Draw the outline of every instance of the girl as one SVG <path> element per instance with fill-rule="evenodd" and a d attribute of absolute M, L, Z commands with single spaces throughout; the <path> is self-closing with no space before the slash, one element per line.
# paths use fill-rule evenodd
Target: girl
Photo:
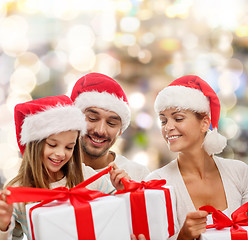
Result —
<path fill-rule="evenodd" d="M 64 95 L 47 97 L 16 105 L 15 110 L 15 121 L 17 141 L 23 158 L 18 174 L 7 186 L 14 186 L 44 188 L 52 189 L 58 187 L 64 186 L 71 188 L 97 173 L 92 169 L 82 164 L 82 156 L 80 150 L 79 136 L 86 133 L 86 124 L 84 116 L 80 110 L 76 108 L 70 98 Z M 25 210 L 25 203 L 20 203 L 11 205 L 6 203 L 6 195 L 10 194 L 8 190 L 3 190 L 0 194 L 0 239 L 22 239 L 24 233 L 28 235 L 27 224 Z M 101 178 L 87 186 L 92 190 L 100 190 L 107 193 L 113 190 L 110 183 L 104 178 Z M 126 175 L 123 171 L 117 170 L 111 170 L 113 182 L 112 183 L 116 188 L 120 188 L 119 179 Z"/>
<path fill-rule="evenodd" d="M 198 238 L 202 232 L 206 230 L 207 216 L 207 212 L 197 210 L 204 205 L 211 205 L 230 216 L 232 212 L 243 204 L 248 201 L 248 168 L 246 164 L 237 160 L 225 159 L 213 155 L 222 152 L 226 144 L 226 139 L 217 132 L 220 110 L 220 104 L 217 95 L 207 83 L 197 76 L 189 75 L 180 78 L 174 81 L 167 87 L 162 90 L 158 95 L 155 102 L 155 110 L 159 115 L 162 127 L 161 130 L 164 138 L 172 152 L 178 152 L 178 157 L 167 165 L 151 173 L 145 180 L 158 179 L 166 179 L 168 185 L 174 186 L 177 199 L 177 211 L 179 224 L 181 229 L 178 235 L 173 237 L 179 239 L 191 239 Z M 211 123 L 213 131 L 208 130 Z"/>

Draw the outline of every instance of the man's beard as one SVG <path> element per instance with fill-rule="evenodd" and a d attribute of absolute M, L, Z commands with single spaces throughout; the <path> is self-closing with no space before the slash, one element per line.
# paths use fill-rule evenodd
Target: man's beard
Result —
<path fill-rule="evenodd" d="M 92 157 L 96 158 L 100 157 L 104 155 L 108 152 L 109 148 L 108 149 L 104 149 L 100 152 L 94 151 L 95 150 L 90 151 L 83 143 L 81 144 L 84 152 L 88 155 Z"/>

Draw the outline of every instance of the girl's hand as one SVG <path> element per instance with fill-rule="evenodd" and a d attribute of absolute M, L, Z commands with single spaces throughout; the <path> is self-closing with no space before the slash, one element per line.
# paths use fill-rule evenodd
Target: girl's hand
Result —
<path fill-rule="evenodd" d="M 138 240 L 146 240 L 145 236 L 143 234 L 139 234 L 138 236 Z M 137 240 L 137 239 L 133 233 L 131 236 L 131 240 Z"/>
<path fill-rule="evenodd" d="M 108 165 L 109 166 L 113 167 L 112 168 L 109 173 L 110 175 L 110 179 L 112 183 L 113 186 L 118 190 L 124 189 L 124 187 L 121 181 L 121 179 L 125 177 L 125 178 L 130 179 L 130 178 L 127 173 L 123 169 L 119 169 L 115 163 L 113 162 Z"/>
<path fill-rule="evenodd" d="M 9 224 L 10 224 L 13 211 L 13 205 L 6 202 L 7 201 L 6 196 L 10 195 L 10 191 L 6 190 L 2 190 L 4 191 L 0 191 L 0 230 L 3 231 L 7 231 Z"/>
<path fill-rule="evenodd" d="M 201 233 L 206 232 L 207 218 L 208 213 L 205 211 L 201 211 L 199 210 L 194 212 L 189 212 L 186 217 L 186 219 L 182 228 L 180 231 L 180 232 L 177 239 L 180 240 L 191 240 L 195 239 L 199 237 Z"/>

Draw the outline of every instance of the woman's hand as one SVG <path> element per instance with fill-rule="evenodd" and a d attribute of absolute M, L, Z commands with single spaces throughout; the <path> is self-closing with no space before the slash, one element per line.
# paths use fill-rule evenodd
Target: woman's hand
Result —
<path fill-rule="evenodd" d="M 13 211 L 13 205 L 6 202 L 7 200 L 6 196 L 10 195 L 10 191 L 6 190 L 2 190 L 4 191 L 0 191 L 0 230 L 3 231 L 7 231 L 9 224 L 10 224 Z"/>
<path fill-rule="evenodd" d="M 143 234 L 139 234 L 138 236 L 138 240 L 146 240 L 145 236 Z M 131 240 L 137 240 L 137 239 L 133 233 L 131 236 Z"/>
<path fill-rule="evenodd" d="M 180 231 L 180 232 L 177 239 L 180 240 L 192 240 L 199 237 L 201 233 L 206 232 L 207 218 L 208 213 L 205 211 L 201 211 L 199 210 L 194 212 L 189 212 L 186 217 L 186 219 L 182 228 Z"/>
<path fill-rule="evenodd" d="M 119 169 L 115 163 L 113 162 L 112 162 L 107 166 L 111 166 L 112 168 L 109 173 L 110 175 L 110 179 L 112 183 L 113 186 L 118 190 L 124 189 L 124 187 L 121 181 L 122 178 L 125 178 L 130 179 L 130 178 L 127 173 L 123 169 Z"/>

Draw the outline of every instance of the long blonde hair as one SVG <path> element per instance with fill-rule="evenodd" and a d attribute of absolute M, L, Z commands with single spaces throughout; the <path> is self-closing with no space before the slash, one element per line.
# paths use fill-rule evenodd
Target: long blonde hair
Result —
<path fill-rule="evenodd" d="M 44 147 L 46 139 L 41 140 L 43 141 L 34 141 L 27 144 L 23 155 L 23 159 L 17 175 L 17 176 L 8 183 L 7 186 L 17 185 L 21 187 L 26 187 L 45 188 L 49 189 L 49 176 L 48 172 L 43 163 L 43 159 Z M 84 180 L 83 176 L 82 167 L 82 158 L 83 156 L 81 150 L 81 146 L 79 137 L 78 136 L 74 150 L 72 156 L 70 159 L 61 169 L 65 176 L 67 181 L 66 187 L 71 188 L 82 182 Z"/>

